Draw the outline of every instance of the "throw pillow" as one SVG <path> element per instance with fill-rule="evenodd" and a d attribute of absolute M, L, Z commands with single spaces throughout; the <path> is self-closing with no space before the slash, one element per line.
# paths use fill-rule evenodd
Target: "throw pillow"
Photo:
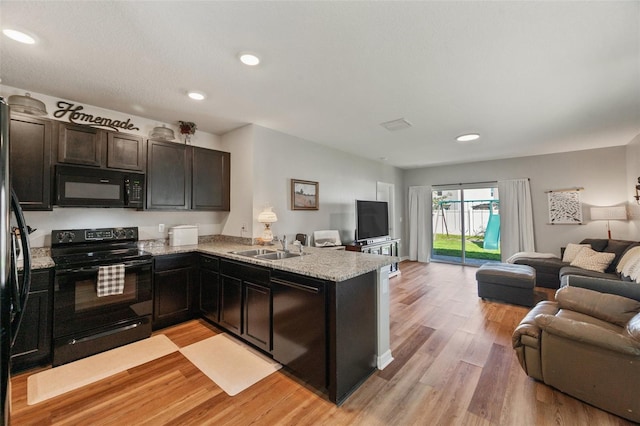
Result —
<path fill-rule="evenodd" d="M 562 261 L 567 263 L 571 263 L 575 258 L 578 253 L 585 247 L 591 248 L 591 244 L 580 244 L 568 243 L 565 249 Z"/>
<path fill-rule="evenodd" d="M 579 267 L 581 268 L 598 272 L 604 272 L 615 257 L 615 253 L 607 253 L 594 251 L 590 248 L 586 247 L 580 250 L 573 261 L 569 265 Z"/>
<path fill-rule="evenodd" d="M 627 323 L 626 327 L 626 331 L 630 336 L 630 337 L 639 342 L 640 342 L 640 313 L 636 315 Z"/>
<path fill-rule="evenodd" d="M 588 238 L 581 241 L 580 240 L 580 244 L 588 244 L 596 251 L 600 252 L 604 251 L 610 241 L 607 239 L 594 239 Z"/>

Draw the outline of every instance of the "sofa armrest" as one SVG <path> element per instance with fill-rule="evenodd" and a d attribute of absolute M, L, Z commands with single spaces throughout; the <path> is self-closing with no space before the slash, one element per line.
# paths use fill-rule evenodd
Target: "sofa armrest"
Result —
<path fill-rule="evenodd" d="M 617 333 L 603 328 L 596 325 L 546 314 L 539 314 L 535 319 L 535 323 L 545 332 L 567 339 L 632 356 L 640 356 L 640 343 L 629 337 L 621 333 Z"/>
<path fill-rule="evenodd" d="M 540 332 L 540 328 L 536 323 L 535 319 L 537 315 L 543 314 L 554 315 L 558 312 L 560 308 L 556 302 L 544 301 L 539 303 L 528 312 L 514 331 L 512 337 L 512 345 L 514 349 L 522 345 L 526 345 L 538 348 Z"/>
<path fill-rule="evenodd" d="M 558 258 L 539 258 L 523 257 L 515 260 L 513 264 L 519 264 L 533 267 L 536 271 L 536 286 L 538 286 L 557 289 L 560 284 L 559 272 L 562 267 L 570 265 L 568 263 L 562 262 L 562 260 Z"/>
<path fill-rule="evenodd" d="M 597 291 L 603 293 L 613 294 L 640 301 L 640 284 L 635 282 L 631 282 L 619 280 L 598 278 L 592 277 L 573 275 L 567 275 L 562 278 L 561 287 L 570 286 L 579 287 Z"/>
<path fill-rule="evenodd" d="M 519 325 L 514 331 L 512 337 L 512 344 L 519 362 L 526 374 L 538 380 L 543 381 L 540 351 L 540 341 L 541 329 L 535 322 L 535 316 L 542 314 L 555 315 L 559 309 L 558 304 L 554 302 L 545 301 L 539 303 L 533 308 L 529 312 L 522 320 Z"/>

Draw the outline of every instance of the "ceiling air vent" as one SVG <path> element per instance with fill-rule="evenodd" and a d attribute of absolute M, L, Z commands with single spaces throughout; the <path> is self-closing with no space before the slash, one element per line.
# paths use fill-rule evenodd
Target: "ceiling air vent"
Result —
<path fill-rule="evenodd" d="M 397 119 L 381 123 L 379 124 L 383 127 L 390 131 L 396 131 L 412 127 L 412 124 L 404 118 L 401 118 Z"/>

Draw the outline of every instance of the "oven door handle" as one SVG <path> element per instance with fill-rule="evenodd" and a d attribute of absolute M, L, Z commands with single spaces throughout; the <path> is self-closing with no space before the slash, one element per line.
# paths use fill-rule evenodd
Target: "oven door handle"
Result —
<path fill-rule="evenodd" d="M 55 271 L 58 273 L 79 273 L 96 272 L 100 269 L 100 265 L 96 266 L 76 268 L 58 269 Z M 152 262 L 151 260 L 139 260 L 133 261 L 123 262 L 126 270 L 133 267 L 143 266 L 147 266 L 145 265 L 151 266 Z"/>

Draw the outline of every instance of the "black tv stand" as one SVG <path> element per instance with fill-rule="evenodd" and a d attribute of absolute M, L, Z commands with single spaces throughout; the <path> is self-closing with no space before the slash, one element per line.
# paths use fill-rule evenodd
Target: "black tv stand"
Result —
<path fill-rule="evenodd" d="M 345 250 L 350 251 L 398 257 L 399 245 L 400 239 L 393 239 L 390 237 L 382 237 L 360 242 L 354 242 L 345 246 Z M 392 277 L 401 273 L 398 266 L 398 262 L 395 262 L 390 265 L 390 271 L 389 276 Z"/>

